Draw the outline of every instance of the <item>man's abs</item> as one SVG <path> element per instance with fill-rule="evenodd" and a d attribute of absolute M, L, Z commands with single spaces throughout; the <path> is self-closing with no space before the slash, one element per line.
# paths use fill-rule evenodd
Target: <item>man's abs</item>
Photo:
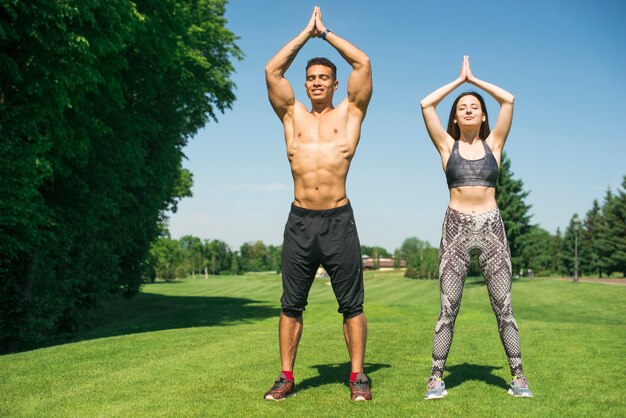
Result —
<path fill-rule="evenodd" d="M 346 179 L 350 165 L 350 161 L 344 157 L 336 144 L 327 143 L 325 144 L 301 144 L 290 160 L 292 173 L 294 180 L 294 194 L 295 204 L 300 207 L 317 210 L 337 207 L 347 204 L 346 187 Z"/>

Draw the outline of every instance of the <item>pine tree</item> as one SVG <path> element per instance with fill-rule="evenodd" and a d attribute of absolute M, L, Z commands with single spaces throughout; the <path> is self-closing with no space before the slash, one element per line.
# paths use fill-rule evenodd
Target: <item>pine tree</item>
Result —
<path fill-rule="evenodd" d="M 604 257 L 604 262 L 607 273 L 619 272 L 623 275 L 626 275 L 626 176 L 624 176 L 622 183 L 622 190 L 618 190 L 616 195 L 612 195 L 605 203 L 603 210 L 605 221 L 604 223 L 602 249 Z"/>
<path fill-rule="evenodd" d="M 563 275 L 572 276 L 574 275 L 575 265 L 576 240 L 578 240 L 578 253 L 580 257 L 580 240 L 581 236 L 580 225 L 575 225 L 579 223 L 577 214 L 574 214 L 571 218 L 568 226 L 566 229 L 561 242 L 561 248 L 559 260 L 559 270 Z M 580 274 L 580 267 L 579 269 L 579 276 Z"/>
<path fill-rule="evenodd" d="M 600 258 L 598 252 L 598 230 L 601 226 L 602 221 L 602 215 L 600 206 L 597 200 L 594 200 L 591 209 L 587 212 L 583 222 L 583 228 L 581 236 L 580 257 L 580 267 L 583 272 L 594 275 L 602 273 L 601 272 Z"/>
<path fill-rule="evenodd" d="M 612 210 L 611 208 L 615 199 L 615 197 L 609 187 L 606 192 L 601 212 L 600 221 L 597 226 L 596 231 L 597 237 L 595 241 L 595 248 L 599 258 L 599 272 L 600 278 L 604 274 L 609 275 L 613 272 L 613 267 L 611 261 L 611 257 L 613 250 L 611 239 L 612 231 L 609 220 Z"/>
<path fill-rule="evenodd" d="M 553 272 L 557 272 L 560 271 L 560 254 L 562 242 L 563 240 L 561 230 L 557 226 L 556 234 L 552 237 L 551 258 L 551 266 L 550 270 Z"/>
<path fill-rule="evenodd" d="M 549 232 L 538 226 L 532 226 L 528 233 L 520 237 L 522 245 L 522 258 L 524 268 L 533 270 L 533 275 L 550 272 L 552 264 L 552 257 L 551 255 L 553 242 L 553 238 Z M 524 275 L 528 274 L 525 271 Z"/>

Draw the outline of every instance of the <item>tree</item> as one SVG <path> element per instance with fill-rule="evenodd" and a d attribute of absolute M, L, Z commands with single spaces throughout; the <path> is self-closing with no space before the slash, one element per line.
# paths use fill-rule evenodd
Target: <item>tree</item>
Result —
<path fill-rule="evenodd" d="M 522 257 L 524 240 L 519 239 L 531 231 L 529 210 L 531 206 L 526 204 L 524 199 L 528 196 L 529 192 L 523 190 L 523 181 L 514 178 L 514 174 L 511 169 L 511 162 L 507 155 L 503 151 L 500 165 L 499 174 L 496 187 L 496 201 L 502 216 L 511 252 L 513 271 L 518 271 L 524 267 Z"/>
<path fill-rule="evenodd" d="M 561 230 L 557 226 L 556 234 L 552 238 L 551 250 L 550 253 L 551 257 L 550 272 L 560 272 L 560 255 L 562 243 L 563 240 Z"/>
<path fill-rule="evenodd" d="M 560 258 L 559 262 L 560 266 L 560 272 L 565 275 L 570 276 L 574 276 L 575 264 L 576 241 L 578 238 L 579 253 L 580 255 L 580 230 L 577 231 L 578 226 L 576 225 L 576 221 L 579 215 L 574 214 L 571 218 L 568 226 L 565 231 L 561 244 Z"/>
<path fill-rule="evenodd" d="M 596 274 L 601 275 L 602 271 L 601 260 L 599 256 L 598 245 L 599 231 L 602 227 L 603 222 L 601 209 L 598 201 L 594 199 L 591 209 L 587 212 L 583 221 L 580 248 L 580 267 L 583 272 L 590 274 Z"/>
<path fill-rule="evenodd" d="M 282 267 L 281 263 L 282 257 L 282 245 L 278 246 L 270 245 L 268 247 L 269 265 L 268 263 L 269 270 L 279 273 L 282 271 Z"/>
<path fill-rule="evenodd" d="M 626 174 L 622 180 L 621 187 L 618 191 L 617 196 L 612 209 L 609 221 L 613 223 L 611 230 L 615 232 L 614 233 L 612 241 L 614 245 L 614 251 L 611 258 L 614 264 L 615 271 L 621 272 L 622 276 L 626 276 Z"/>
<path fill-rule="evenodd" d="M 5 0 L 0 7 L 0 70 L 0 130 L 2 134 L 0 182 L 0 273 L 4 279 L 0 283 L 0 351 L 32 347 L 60 336 L 70 336 L 89 321 L 89 312 L 119 292 L 129 297 L 136 293 L 151 264 L 145 261 L 167 212 L 176 210 L 177 201 L 190 194 L 191 174 L 182 168 L 183 147 L 191 136 L 208 121 L 231 106 L 234 100 L 231 59 L 242 58 L 233 34 L 225 27 L 223 0 L 151 0 L 33 1 Z"/>
<path fill-rule="evenodd" d="M 603 221 L 600 225 L 598 233 L 597 247 L 601 261 L 602 269 L 608 274 L 619 271 L 622 275 L 626 275 L 626 176 L 624 176 L 622 183 L 622 190 L 619 189 L 615 195 L 608 189 L 602 210 L 602 215 Z"/>
<path fill-rule="evenodd" d="M 218 240 L 206 240 L 204 244 L 204 249 L 205 265 L 212 274 L 218 274 L 223 271 L 227 271 L 231 270 L 232 260 L 233 254 L 229 246 L 225 242 Z"/>
<path fill-rule="evenodd" d="M 379 257 L 386 258 L 391 258 L 392 256 L 385 248 L 377 246 L 366 246 L 362 245 L 360 246 L 361 254 L 364 255 L 372 256 L 376 250 L 378 253 Z"/>
<path fill-rule="evenodd" d="M 183 263 L 184 257 L 183 249 L 178 241 L 167 237 L 161 237 L 154 242 L 151 248 L 151 253 L 155 261 L 155 267 L 156 277 L 168 281 L 176 279 Z"/>
<path fill-rule="evenodd" d="M 178 241 L 181 248 L 182 256 L 182 267 L 187 274 L 193 276 L 200 273 L 205 265 L 205 261 L 203 253 L 203 246 L 202 242 L 199 238 L 189 235 L 187 235 L 180 238 Z"/>
<path fill-rule="evenodd" d="M 235 275 L 239 274 L 241 270 L 239 253 L 234 251 L 232 255 L 230 271 Z"/>
<path fill-rule="evenodd" d="M 240 257 L 243 270 L 247 272 L 259 272 L 271 270 L 271 264 L 268 249 L 262 241 L 258 240 L 259 241 L 244 243 L 240 248 Z"/>
<path fill-rule="evenodd" d="M 407 268 L 405 272 L 405 277 L 424 279 L 434 279 L 438 278 L 438 249 L 431 247 L 427 241 L 422 241 L 415 237 L 404 239 L 404 241 L 399 250 L 401 257 L 405 259 L 407 264 Z"/>
<path fill-rule="evenodd" d="M 394 257 L 394 267 L 395 269 L 399 269 L 401 268 L 401 264 L 402 258 L 401 253 L 399 249 L 396 249 L 394 252 L 393 259 Z"/>
<path fill-rule="evenodd" d="M 529 232 L 519 237 L 522 250 L 521 258 L 523 266 L 528 269 L 532 269 L 535 274 L 543 274 L 550 273 L 552 268 L 552 256 L 553 238 L 549 232 L 537 226 L 532 226 Z"/>
<path fill-rule="evenodd" d="M 609 222 L 609 219 L 611 210 L 615 197 L 609 187 L 606 192 L 601 211 L 600 221 L 596 226 L 596 239 L 594 242 L 594 248 L 598 255 L 599 261 L 600 277 L 604 274 L 609 275 L 612 273 L 612 268 L 611 257 L 613 250 L 611 237 L 613 236 Z"/>

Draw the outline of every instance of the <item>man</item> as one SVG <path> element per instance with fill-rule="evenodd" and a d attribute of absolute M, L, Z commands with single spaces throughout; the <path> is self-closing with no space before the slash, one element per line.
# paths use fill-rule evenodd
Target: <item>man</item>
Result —
<path fill-rule="evenodd" d="M 281 298 L 282 311 L 279 322 L 279 340 L 282 370 L 273 387 L 263 396 L 268 400 L 282 400 L 295 394 L 293 369 L 303 325 L 302 315 L 317 268 L 321 264 L 329 274 L 333 290 L 344 318 L 343 329 L 351 361 L 352 372 L 350 378 L 351 399 L 358 401 L 371 400 L 371 393 L 368 380 L 363 371 L 367 326 L 363 308 L 364 294 L 360 245 L 352 211 L 346 192 L 346 177 L 360 137 L 360 130 L 372 93 L 371 67 L 368 57 L 360 50 L 325 27 L 319 7 L 315 7 L 306 28 L 279 51 L 266 65 L 266 79 L 270 103 L 283 124 L 288 157 L 294 181 L 294 199 L 285 229 L 282 257 L 283 294 Z M 297 54 L 307 41 L 315 37 L 320 37 L 334 47 L 352 67 L 347 89 L 348 97 L 337 106 L 333 107 L 333 96 L 338 86 L 335 64 L 324 58 L 314 58 L 307 63 L 305 86 L 307 95 L 311 101 L 311 111 L 295 99 L 291 85 L 284 76 Z"/>

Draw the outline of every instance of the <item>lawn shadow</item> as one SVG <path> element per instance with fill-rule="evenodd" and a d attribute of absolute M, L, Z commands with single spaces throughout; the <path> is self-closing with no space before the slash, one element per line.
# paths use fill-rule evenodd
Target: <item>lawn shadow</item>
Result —
<path fill-rule="evenodd" d="M 342 383 L 347 387 L 351 370 L 351 364 L 349 361 L 341 364 L 326 364 L 311 366 L 313 368 L 317 369 L 318 375 L 304 380 L 297 385 L 299 390 L 306 390 L 328 384 L 338 383 Z M 364 366 L 364 371 L 371 383 L 373 381 L 370 375 L 382 368 L 388 368 L 392 366 L 388 364 L 370 363 L 366 363 Z"/>
<path fill-rule="evenodd" d="M 445 368 L 449 374 L 445 378 L 445 383 L 447 388 L 453 388 L 468 380 L 482 381 L 488 384 L 502 388 L 507 388 L 509 383 L 501 377 L 492 374 L 493 370 L 501 369 L 501 367 L 463 363 L 463 364 L 458 365 Z"/>
<path fill-rule="evenodd" d="M 157 294 L 142 293 L 130 300 L 119 300 L 96 313 L 96 320 L 92 329 L 77 338 L 81 340 L 182 328 L 224 326 L 253 322 L 272 317 L 278 317 L 281 309 L 271 306 L 267 306 L 265 302 L 244 298 L 204 296 L 169 296 Z"/>

